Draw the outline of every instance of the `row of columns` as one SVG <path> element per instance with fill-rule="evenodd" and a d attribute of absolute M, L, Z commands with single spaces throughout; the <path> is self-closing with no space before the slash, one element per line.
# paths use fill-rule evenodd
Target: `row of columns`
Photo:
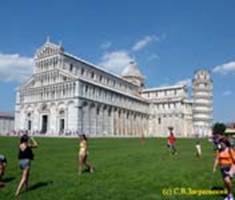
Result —
<path fill-rule="evenodd" d="M 3 117 L 1 118 L 0 116 L 0 135 L 3 134 L 5 134 L 10 131 L 14 130 L 14 120 L 13 118 Z"/>
<path fill-rule="evenodd" d="M 98 136 L 106 135 L 109 136 L 141 136 L 147 133 L 148 126 L 148 122 L 147 115 L 124 109 L 116 107 L 106 105 L 102 104 L 93 103 L 85 101 L 79 108 L 79 113 L 80 119 L 79 128 L 81 133 Z"/>
<path fill-rule="evenodd" d="M 41 88 L 37 90 L 33 89 L 24 91 L 23 95 L 24 97 L 23 101 L 26 102 L 30 101 L 30 102 L 42 100 L 50 100 L 54 99 L 63 98 L 73 97 L 75 93 L 75 92 L 78 87 L 76 82 L 69 82 L 67 83 L 59 84 L 55 86 L 49 87 Z"/>

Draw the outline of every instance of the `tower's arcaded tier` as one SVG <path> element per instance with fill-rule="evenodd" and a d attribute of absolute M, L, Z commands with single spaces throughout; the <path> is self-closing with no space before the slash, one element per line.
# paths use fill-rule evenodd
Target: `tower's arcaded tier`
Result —
<path fill-rule="evenodd" d="M 212 116 L 213 112 L 213 84 L 209 71 L 205 70 L 198 70 L 195 74 L 193 81 L 193 121 L 194 133 L 195 135 L 204 136 L 209 136 L 211 133 L 211 129 L 213 118 Z"/>

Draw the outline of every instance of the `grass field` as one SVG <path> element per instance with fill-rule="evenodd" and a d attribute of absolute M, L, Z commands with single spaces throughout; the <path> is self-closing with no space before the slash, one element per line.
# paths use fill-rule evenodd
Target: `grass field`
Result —
<path fill-rule="evenodd" d="M 76 158 L 78 150 L 78 139 L 73 139 L 37 138 L 40 146 L 35 151 L 35 159 L 32 164 L 32 175 L 30 179 L 30 190 L 21 194 L 20 199 L 27 200 L 89 200 L 134 200 L 173 199 L 188 200 L 192 199 L 215 200 L 224 198 L 221 196 L 200 196 L 178 195 L 177 188 L 186 188 L 190 187 L 197 190 L 218 188 L 223 186 L 219 171 L 213 175 L 212 170 L 213 158 L 214 154 L 212 144 L 205 140 L 202 141 L 203 157 L 199 159 L 195 155 L 195 141 L 191 139 L 178 139 L 177 144 L 178 155 L 172 156 L 167 152 L 165 139 L 146 139 L 144 144 L 140 144 L 139 139 L 90 139 L 89 144 L 90 160 L 96 168 L 95 174 L 84 173 L 81 177 L 77 175 L 76 166 Z M 20 176 L 20 171 L 17 165 L 17 138 L 0 137 L 0 153 L 6 155 L 8 160 L 8 165 L 5 179 L 7 183 L 5 187 L 0 189 L 0 200 L 15 199 L 14 195 Z M 162 193 L 167 187 L 168 191 L 176 191 L 176 195 L 170 196 L 164 196 Z"/>

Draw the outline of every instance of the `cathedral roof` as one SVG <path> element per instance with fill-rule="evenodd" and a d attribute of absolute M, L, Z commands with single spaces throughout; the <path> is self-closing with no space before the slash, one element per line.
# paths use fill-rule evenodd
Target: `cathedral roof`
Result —
<path fill-rule="evenodd" d="M 135 77 L 139 78 L 144 79 L 144 77 L 138 68 L 137 64 L 135 63 L 137 62 L 131 61 L 125 69 L 123 70 L 122 75 L 124 77 Z"/>
<path fill-rule="evenodd" d="M 64 50 L 61 44 L 56 44 L 51 42 L 49 38 L 50 37 L 48 37 L 45 43 L 36 51 L 35 58 L 42 58 L 50 55 L 51 54 L 58 52 L 63 52 Z"/>
<path fill-rule="evenodd" d="M 162 90 L 170 90 L 183 88 L 187 87 L 183 84 L 175 84 L 177 85 L 164 86 L 152 88 L 148 88 L 143 90 L 143 92 L 159 91 Z"/>

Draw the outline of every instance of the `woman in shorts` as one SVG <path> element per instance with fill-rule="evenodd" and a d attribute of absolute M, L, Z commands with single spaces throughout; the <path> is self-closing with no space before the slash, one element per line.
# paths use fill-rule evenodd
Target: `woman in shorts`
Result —
<path fill-rule="evenodd" d="M 234 153 L 232 149 L 231 150 L 229 141 L 224 138 L 220 140 L 220 147 L 217 151 L 215 160 L 214 162 L 213 171 L 214 173 L 216 171 L 216 167 L 219 165 L 224 184 L 227 190 L 227 197 L 224 199 L 227 200 L 233 200 L 232 187 L 232 176 L 230 175 L 230 171 L 234 163 Z"/>
<path fill-rule="evenodd" d="M 16 196 L 18 196 L 19 195 L 21 190 L 23 187 L 24 186 L 26 190 L 28 188 L 28 184 L 30 172 L 30 163 L 34 156 L 32 150 L 32 148 L 36 148 L 38 145 L 34 138 L 30 137 L 26 135 L 24 135 L 20 138 L 19 151 L 18 156 L 19 162 L 19 166 L 22 171 L 22 175 L 16 191 Z"/>
<path fill-rule="evenodd" d="M 88 142 L 86 137 L 84 134 L 80 136 L 80 144 L 79 155 L 78 174 L 81 175 L 82 173 L 83 166 L 86 166 L 91 174 L 92 172 L 93 174 L 94 168 L 90 165 L 92 164 L 89 164 L 87 160 L 88 156 Z"/>

